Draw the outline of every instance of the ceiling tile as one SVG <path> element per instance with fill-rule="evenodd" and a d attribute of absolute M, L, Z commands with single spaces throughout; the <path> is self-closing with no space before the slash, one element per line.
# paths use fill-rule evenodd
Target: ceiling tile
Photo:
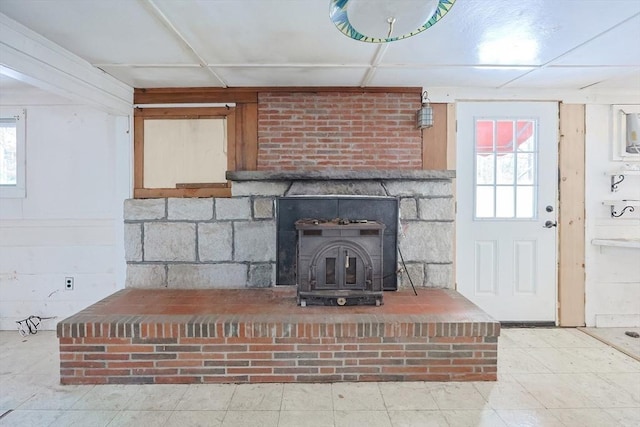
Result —
<path fill-rule="evenodd" d="M 355 41 L 340 33 L 329 20 L 329 0 L 311 1 L 307 0 L 297 1 L 267 0 L 254 1 L 232 0 L 181 2 L 170 0 L 156 0 L 160 7 L 194 48 L 210 64 L 360 64 L 369 64 L 373 59 L 377 45 Z"/>
<path fill-rule="evenodd" d="M 611 28 L 636 13 L 640 12 L 640 0 L 625 0 L 613 2 L 606 0 L 581 1 L 579 5 L 572 1 L 542 0 L 459 0 L 439 23 L 420 34 L 391 44 L 383 59 L 383 64 L 469 65 L 479 64 L 490 65 L 542 65 L 563 54 L 578 45 Z"/>
<path fill-rule="evenodd" d="M 371 86 L 409 86 L 438 87 L 472 87 L 495 88 L 534 69 L 530 67 L 454 67 L 438 66 L 436 67 L 414 68 L 409 67 L 405 68 L 383 67 L 377 68 L 370 83 Z"/>
<path fill-rule="evenodd" d="M 570 89 L 580 89 L 588 87 L 597 83 L 617 78 L 621 75 L 627 75 L 633 71 L 633 68 L 623 67 L 591 67 L 587 68 L 581 67 L 546 67 L 537 69 L 526 75 L 508 84 L 506 87 L 511 88 L 547 88 Z"/>
<path fill-rule="evenodd" d="M 609 79 L 600 82 L 592 86 L 593 88 L 600 89 L 635 89 L 636 92 L 640 92 L 640 68 L 630 69 L 629 74 L 622 75 L 613 77 Z"/>
<path fill-rule="evenodd" d="M 172 87 L 222 87 L 223 85 L 217 80 L 213 74 L 205 69 L 197 67 L 118 67 L 103 66 L 103 70 L 117 79 L 135 88 Z"/>
<path fill-rule="evenodd" d="M 216 68 L 215 71 L 231 86 L 241 87 L 254 86 L 262 86 L 264 81 L 269 81 L 271 86 L 359 86 L 366 73 L 367 68 L 327 67 L 318 68 L 308 67 L 236 67 L 232 68 Z"/>
<path fill-rule="evenodd" d="M 137 1 L 122 0 L 100 1 L 57 0 L 49 1 L 18 0 L 0 0 L 0 12 L 19 22 L 66 49 L 94 64 L 183 64 L 196 63 L 195 59 L 175 37 Z"/>
<path fill-rule="evenodd" d="M 584 65 L 588 66 L 599 65 L 603 65 L 640 66 L 640 15 L 637 15 L 631 19 L 602 35 L 586 43 L 565 55 L 553 61 L 553 65 Z M 594 52 L 599 52 L 595 56 Z"/>

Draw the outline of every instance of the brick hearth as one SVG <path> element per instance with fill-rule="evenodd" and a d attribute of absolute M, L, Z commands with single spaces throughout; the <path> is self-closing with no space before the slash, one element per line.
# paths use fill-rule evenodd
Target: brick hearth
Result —
<path fill-rule="evenodd" d="M 444 289 L 418 289 L 418 297 L 410 290 L 385 293 L 383 307 L 358 306 L 342 307 L 319 306 L 297 307 L 294 288 L 270 288 L 266 289 L 208 289 L 204 290 L 126 289 L 116 293 L 59 323 L 57 329 L 60 342 L 61 384 L 226 383 L 375 381 L 449 381 L 496 380 L 499 324 L 455 291 Z"/>

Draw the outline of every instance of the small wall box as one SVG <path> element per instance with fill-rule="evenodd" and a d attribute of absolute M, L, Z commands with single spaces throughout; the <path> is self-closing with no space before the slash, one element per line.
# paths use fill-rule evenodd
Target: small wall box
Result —
<path fill-rule="evenodd" d="M 640 141 L 637 139 L 640 138 L 640 105 L 612 105 L 612 148 L 613 160 L 624 161 L 636 161 L 640 162 Z"/>

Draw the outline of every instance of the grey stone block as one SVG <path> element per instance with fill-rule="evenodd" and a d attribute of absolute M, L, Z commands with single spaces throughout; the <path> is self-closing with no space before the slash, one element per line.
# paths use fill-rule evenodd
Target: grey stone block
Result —
<path fill-rule="evenodd" d="M 154 220 L 166 218 L 165 205 L 166 199 L 128 199 L 124 201 L 124 220 Z"/>
<path fill-rule="evenodd" d="M 400 201 L 400 219 L 417 219 L 417 204 L 415 198 L 402 198 Z"/>
<path fill-rule="evenodd" d="M 196 237 L 195 233 L 196 227 L 195 223 L 172 223 L 161 222 L 157 223 L 146 223 L 144 226 L 144 261 L 195 261 L 196 257 Z"/>
<path fill-rule="evenodd" d="M 142 261 L 143 252 L 142 251 L 142 224 L 124 224 L 125 261 Z"/>
<path fill-rule="evenodd" d="M 240 222 L 234 223 L 234 260 L 242 262 L 274 262 L 276 257 L 276 227 L 274 221 L 260 221 L 258 222 Z"/>
<path fill-rule="evenodd" d="M 402 266 L 402 270 L 398 276 L 398 286 L 402 289 L 407 288 L 411 288 L 411 282 L 416 287 L 424 287 L 425 283 L 424 268 L 424 263 L 407 263 L 406 266 Z"/>
<path fill-rule="evenodd" d="M 247 284 L 247 265 L 236 263 L 226 263 L 224 264 L 172 264 L 168 266 L 168 277 L 167 282 L 169 288 L 180 289 L 210 289 L 233 288 L 245 288 Z"/>
<path fill-rule="evenodd" d="M 257 198 L 253 200 L 253 213 L 254 219 L 270 219 L 274 217 L 274 198 Z"/>
<path fill-rule="evenodd" d="M 168 219 L 173 220 L 211 220 L 213 217 L 213 198 L 168 198 Z"/>
<path fill-rule="evenodd" d="M 249 269 L 249 287 L 260 288 L 269 287 L 273 285 L 274 271 L 275 264 L 267 263 L 269 264 L 252 264 Z"/>
<path fill-rule="evenodd" d="M 416 221 L 403 223 L 404 235 L 399 238 L 400 247 L 406 261 L 412 261 L 430 263 L 448 263 L 453 262 L 453 232 L 454 228 L 452 222 L 429 222 Z"/>
<path fill-rule="evenodd" d="M 453 198 L 429 198 L 425 199 L 423 198 L 418 200 L 419 212 L 419 218 L 423 220 L 448 220 L 452 221 L 455 219 Z"/>
<path fill-rule="evenodd" d="M 231 222 L 219 222 L 215 223 L 204 223 L 198 224 L 198 252 L 200 261 L 228 261 L 232 260 L 232 236 L 233 234 Z"/>
<path fill-rule="evenodd" d="M 240 197 L 238 198 L 217 198 L 215 204 L 215 218 L 218 220 L 236 220 L 251 219 L 251 212 L 250 199 L 247 197 Z"/>
<path fill-rule="evenodd" d="M 453 264 L 426 264 L 426 282 L 428 287 L 445 288 L 454 288 L 453 277 Z"/>
<path fill-rule="evenodd" d="M 283 196 L 290 184 L 289 182 L 285 181 L 235 181 L 232 183 L 231 192 L 233 197 L 242 196 L 260 195 L 261 196 Z"/>
<path fill-rule="evenodd" d="M 385 181 L 385 186 L 391 196 L 419 196 L 423 197 L 434 196 L 451 196 L 452 192 L 452 186 L 451 181 Z"/>
<path fill-rule="evenodd" d="M 128 264 L 126 278 L 125 287 L 130 288 L 144 288 L 148 289 L 159 288 L 163 288 L 167 286 L 165 265 Z"/>
<path fill-rule="evenodd" d="M 379 182 L 367 181 L 314 181 L 297 181 L 292 184 L 289 190 L 286 194 L 287 196 L 302 195 L 359 195 L 382 196 L 386 196 L 387 194 L 384 188 Z"/>

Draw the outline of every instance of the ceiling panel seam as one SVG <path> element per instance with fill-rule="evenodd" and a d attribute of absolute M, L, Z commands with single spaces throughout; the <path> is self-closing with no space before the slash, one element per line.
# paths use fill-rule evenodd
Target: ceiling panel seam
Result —
<path fill-rule="evenodd" d="M 538 67 L 510 80 L 502 85 L 498 86 L 498 88 L 503 88 L 520 79 L 538 70 L 553 66 L 552 63 L 574 51 L 584 46 L 618 27 L 635 18 L 640 16 L 640 13 L 637 13 L 629 17 L 605 30 L 589 38 L 582 43 L 578 44 L 561 54 L 555 57 L 543 64 Z M 600 82 L 596 81 L 584 87 L 592 86 Z"/>
<path fill-rule="evenodd" d="M 208 71 L 216 80 L 218 80 L 223 87 L 228 87 L 227 82 L 220 77 L 214 70 L 209 67 L 204 59 L 182 34 L 176 27 L 154 2 L 153 0 L 139 0 L 145 9 L 149 11 L 153 17 L 157 19 L 162 23 L 164 27 L 168 29 L 172 36 L 180 41 L 197 59 L 201 67 Z"/>

